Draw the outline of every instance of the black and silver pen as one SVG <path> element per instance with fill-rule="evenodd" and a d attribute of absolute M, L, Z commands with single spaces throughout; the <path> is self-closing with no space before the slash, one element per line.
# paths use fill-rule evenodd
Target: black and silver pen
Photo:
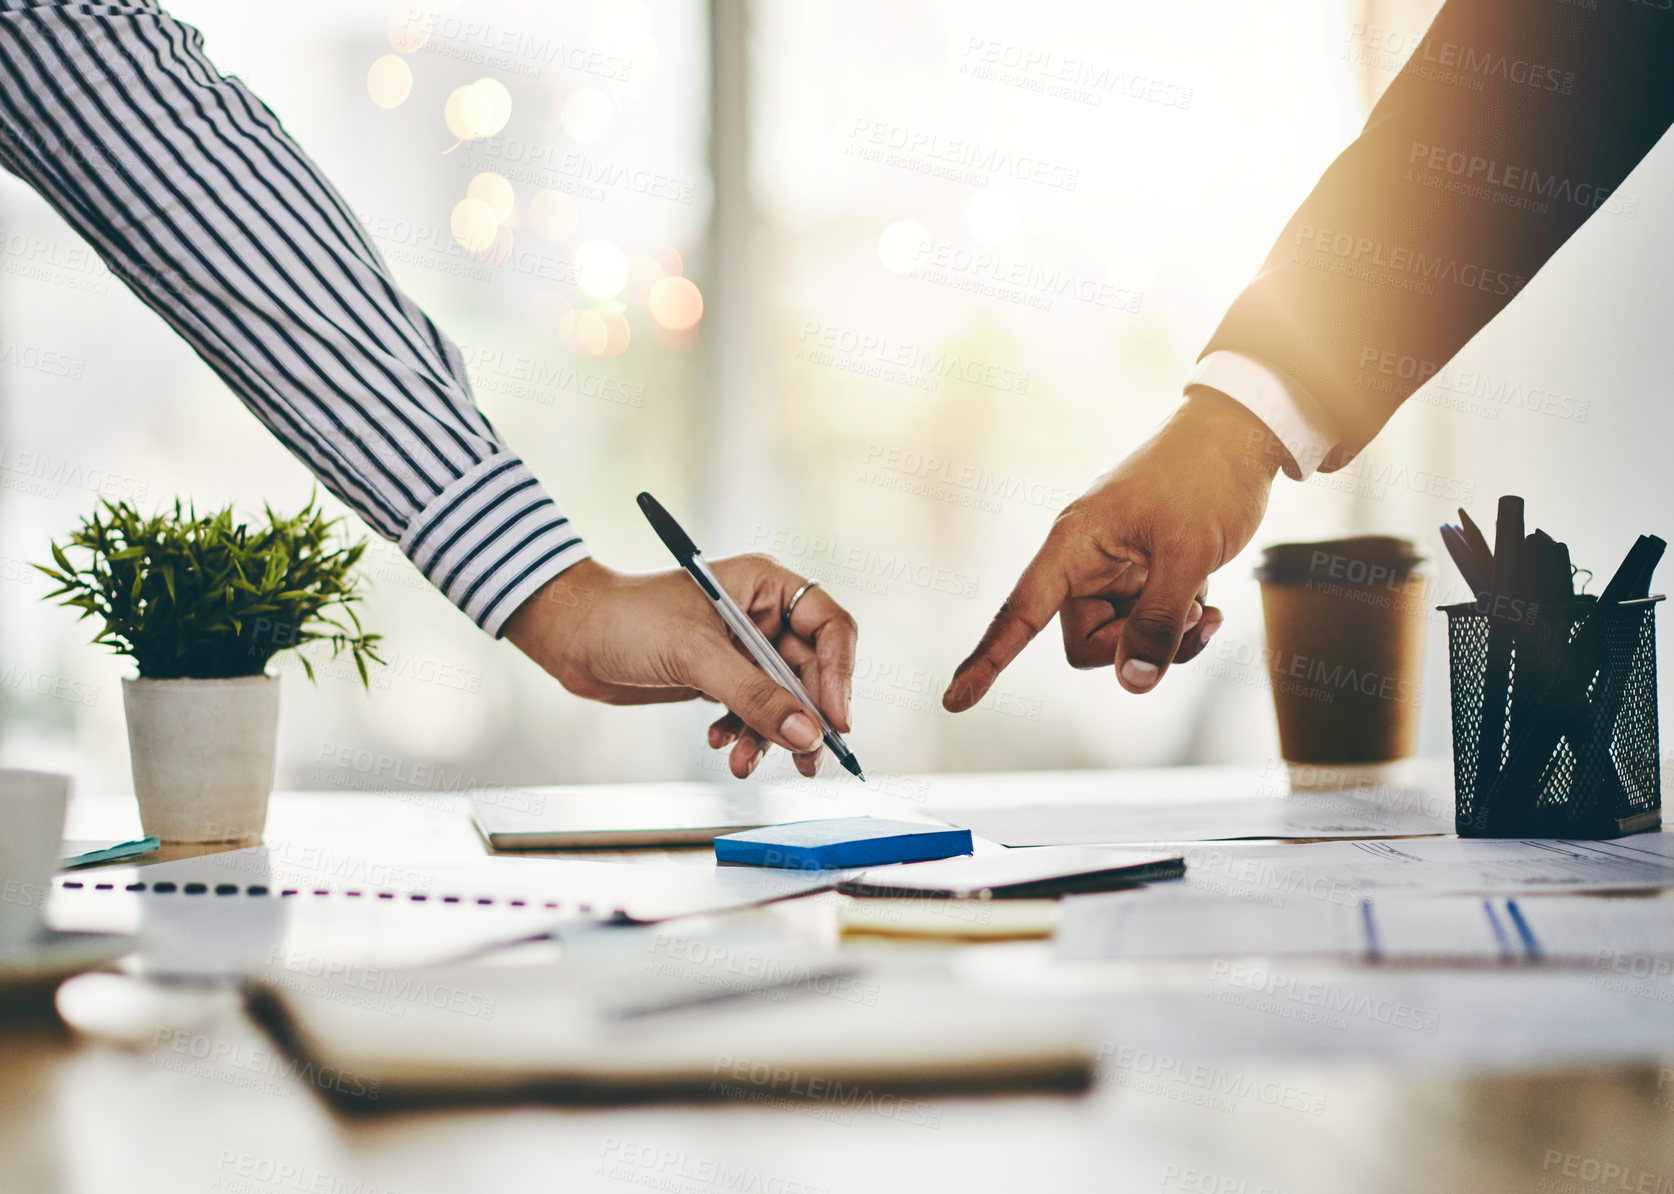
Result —
<path fill-rule="evenodd" d="M 845 769 L 864 782 L 864 776 L 856 757 L 810 696 L 795 673 L 748 615 L 726 591 L 686 532 L 648 492 L 638 494 L 638 504 L 659 537 L 708 598 L 759 667 L 778 684 L 797 697 L 820 726 L 824 742 Z"/>

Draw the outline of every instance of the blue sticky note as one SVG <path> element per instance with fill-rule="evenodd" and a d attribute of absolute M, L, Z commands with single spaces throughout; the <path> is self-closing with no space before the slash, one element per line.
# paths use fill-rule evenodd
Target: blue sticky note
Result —
<path fill-rule="evenodd" d="M 715 837 L 714 843 L 717 862 L 791 869 L 839 869 L 945 858 L 974 852 L 971 831 L 921 823 L 893 821 L 862 816 L 794 822 Z"/>

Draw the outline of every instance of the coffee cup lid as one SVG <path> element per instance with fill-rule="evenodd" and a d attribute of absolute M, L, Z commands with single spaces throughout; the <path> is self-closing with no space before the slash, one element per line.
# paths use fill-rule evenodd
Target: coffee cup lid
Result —
<path fill-rule="evenodd" d="M 1299 585 L 1311 582 L 1373 587 L 1401 583 L 1425 560 L 1411 541 L 1403 537 L 1384 535 L 1364 535 L 1330 540 L 1276 544 L 1265 548 L 1254 574 L 1257 580 L 1267 584 Z"/>

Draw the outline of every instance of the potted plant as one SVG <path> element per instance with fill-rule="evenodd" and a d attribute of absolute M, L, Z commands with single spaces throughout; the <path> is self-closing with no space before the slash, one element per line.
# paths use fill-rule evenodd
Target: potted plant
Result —
<path fill-rule="evenodd" d="M 284 519 L 265 506 L 265 525 L 235 523 L 231 506 L 204 516 L 176 501 L 171 512 L 147 517 L 126 502 L 105 501 L 63 544 L 50 545 L 55 567 L 35 566 L 61 586 L 45 596 L 104 621 L 93 641 L 134 659 L 139 675 L 122 680 L 132 772 L 144 832 L 165 842 L 257 844 L 261 839 L 275 767 L 279 677 L 265 671 L 275 653 L 323 640 L 331 643 L 333 656 L 348 650 L 365 685 L 379 636 L 363 632 L 352 605 L 362 598 L 352 573 L 366 543 L 335 543 L 336 520 L 324 518 L 313 497 L 297 515 Z M 302 655 L 303 670 L 313 680 L 313 667 Z"/>

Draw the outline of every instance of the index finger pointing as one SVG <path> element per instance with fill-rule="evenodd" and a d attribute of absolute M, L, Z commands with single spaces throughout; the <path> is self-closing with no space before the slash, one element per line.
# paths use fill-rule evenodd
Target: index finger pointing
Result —
<path fill-rule="evenodd" d="M 960 665 L 943 696 L 944 709 L 959 713 L 978 704 L 999 674 L 1052 619 L 1069 595 L 1069 585 L 1050 540 L 1025 570 L 971 655 Z"/>

